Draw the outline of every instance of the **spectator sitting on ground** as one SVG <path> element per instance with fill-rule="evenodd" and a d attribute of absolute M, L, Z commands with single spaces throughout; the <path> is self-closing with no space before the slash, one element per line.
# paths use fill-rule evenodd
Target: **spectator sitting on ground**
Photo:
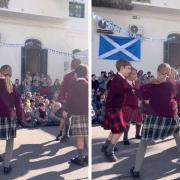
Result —
<path fill-rule="evenodd" d="M 40 77 L 38 73 L 38 72 L 34 74 L 32 78 L 33 83 L 34 81 L 38 81 L 39 82 L 40 81 Z"/>
<path fill-rule="evenodd" d="M 31 91 L 33 92 L 31 93 L 38 92 L 39 92 L 40 89 L 39 82 L 40 81 L 34 80 L 32 86 Z"/>
<path fill-rule="evenodd" d="M 36 125 L 35 126 L 36 123 L 34 117 L 31 115 L 33 115 L 32 112 L 31 104 L 29 99 L 26 99 L 24 103 L 24 117 L 23 121 L 24 127 L 29 128 L 35 127 Z"/>
<path fill-rule="evenodd" d="M 25 84 L 25 92 L 31 92 L 32 89 L 30 88 L 32 88 L 31 83 L 31 81 L 27 81 L 26 79 Z"/>
<path fill-rule="evenodd" d="M 51 111 L 48 116 L 49 121 L 50 125 L 59 125 L 60 123 L 61 117 L 60 119 L 61 114 L 59 113 L 62 107 L 61 103 L 57 102 L 55 102 L 54 106 L 51 110 Z"/>
<path fill-rule="evenodd" d="M 40 103 L 39 106 L 38 110 L 36 112 L 36 116 L 37 124 L 40 126 L 44 126 L 48 124 L 48 118 L 46 110 L 46 107 L 44 103 Z"/>

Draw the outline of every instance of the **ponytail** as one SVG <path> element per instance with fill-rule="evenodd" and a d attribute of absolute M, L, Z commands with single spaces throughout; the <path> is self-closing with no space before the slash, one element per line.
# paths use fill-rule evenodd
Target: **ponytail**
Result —
<path fill-rule="evenodd" d="M 9 94 L 13 93 L 13 85 L 11 79 L 11 72 L 12 70 L 10 66 L 8 65 L 3 65 L 0 70 L 1 74 L 5 77 L 5 85 L 6 89 Z"/>

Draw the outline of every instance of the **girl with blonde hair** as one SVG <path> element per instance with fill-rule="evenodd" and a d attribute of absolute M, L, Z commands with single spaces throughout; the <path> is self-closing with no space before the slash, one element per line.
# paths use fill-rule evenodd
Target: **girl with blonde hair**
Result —
<path fill-rule="evenodd" d="M 177 92 L 177 88 L 176 83 L 172 81 L 168 81 L 168 77 L 171 71 L 171 67 L 167 63 L 163 63 L 158 66 L 157 73 L 157 78 L 153 80 L 148 84 L 141 87 L 140 92 L 143 99 L 149 102 L 149 107 L 144 118 L 142 131 L 141 140 L 136 156 L 135 165 L 130 171 L 132 177 L 140 177 L 140 170 L 142 166 L 147 147 L 151 141 L 168 138 L 166 137 L 173 135 L 175 139 L 179 153 L 180 153 L 180 135 L 179 131 L 180 129 L 180 119 L 178 116 L 177 102 L 176 100 Z"/>
<path fill-rule="evenodd" d="M 16 125 L 18 122 L 21 126 L 22 124 L 23 115 L 22 110 L 22 105 L 21 101 L 20 94 L 16 88 L 12 83 L 11 80 L 12 72 L 12 68 L 8 65 L 3 65 L 0 69 L 0 75 L 1 73 L 0 80 L 0 139 L 5 140 L 6 140 L 6 146 L 4 162 L 4 174 L 7 174 L 11 172 L 12 168 L 10 165 L 10 161 L 12 157 L 13 149 L 14 139 L 16 136 Z"/>

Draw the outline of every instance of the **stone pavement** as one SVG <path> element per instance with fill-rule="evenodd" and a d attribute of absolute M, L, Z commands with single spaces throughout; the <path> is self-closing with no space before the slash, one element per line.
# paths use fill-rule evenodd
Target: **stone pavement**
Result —
<path fill-rule="evenodd" d="M 135 158 L 136 151 L 138 146 L 139 140 L 133 139 L 135 131 L 135 128 L 132 124 L 130 131 L 129 137 L 131 138 L 129 146 L 124 146 L 122 142 L 122 136 L 118 144 L 119 151 L 116 153 L 118 157 L 118 161 L 114 163 L 106 162 L 105 158 L 101 152 L 101 146 L 105 139 L 108 135 L 109 131 L 105 131 L 99 126 L 94 126 L 92 130 L 93 138 L 93 144 L 92 149 L 93 147 L 92 158 L 93 164 L 92 168 L 93 174 L 93 180 L 107 180 L 111 179 L 132 180 L 129 176 L 129 170 L 133 165 Z M 141 180 L 171 180 L 180 179 L 180 155 L 177 150 L 174 138 L 170 137 L 164 141 L 158 141 L 156 144 L 149 146 L 146 154 L 146 158 L 144 162 L 141 174 L 142 175 Z"/>
<path fill-rule="evenodd" d="M 45 127 L 43 128 L 27 130 L 29 129 L 22 129 L 18 130 L 17 137 L 15 140 L 15 145 L 12 162 L 13 170 L 10 175 L 3 175 L 2 170 L 2 164 L 0 164 L 0 180 L 59 180 L 64 179 L 68 180 L 83 179 L 87 179 L 88 175 L 88 167 L 81 168 L 75 165 L 69 164 L 68 162 L 74 155 L 75 149 L 74 144 L 72 139 L 65 144 L 60 144 L 59 142 L 53 141 L 58 131 L 58 127 Z M 0 153 L 2 154 L 4 153 L 5 141 L 0 141 Z"/>

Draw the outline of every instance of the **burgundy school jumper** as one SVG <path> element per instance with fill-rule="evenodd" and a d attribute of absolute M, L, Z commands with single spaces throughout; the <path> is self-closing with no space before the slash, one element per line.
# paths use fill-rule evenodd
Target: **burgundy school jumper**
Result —
<path fill-rule="evenodd" d="M 71 125 L 70 129 L 71 129 L 72 136 L 88 136 L 88 81 L 84 78 L 77 78 L 77 79 L 74 84 L 73 90 L 70 95 L 65 107 L 65 110 L 72 115 L 71 118 Z"/>
<path fill-rule="evenodd" d="M 141 138 L 144 140 L 153 140 L 164 139 L 167 137 L 179 132 L 180 128 L 179 129 L 179 124 L 180 122 L 178 117 L 177 116 L 178 111 L 177 106 L 177 102 L 176 98 L 177 92 L 177 85 L 175 81 L 167 81 L 160 83 L 156 82 L 152 82 L 149 84 L 142 86 L 140 90 L 142 96 L 144 100 L 149 100 L 149 107 L 146 112 L 146 114 L 143 121 L 143 125 Z"/>
<path fill-rule="evenodd" d="M 58 98 L 61 103 L 65 102 L 64 103 L 68 101 L 69 97 L 69 96 L 71 93 L 73 89 L 74 84 L 76 80 L 75 73 L 75 71 L 73 71 L 65 75 L 63 81 L 60 86 L 59 96 Z"/>
<path fill-rule="evenodd" d="M 112 130 L 110 131 L 114 134 L 118 134 L 124 132 L 126 129 L 126 123 L 124 119 L 123 120 L 122 108 L 124 101 L 124 97 L 126 92 L 128 92 L 126 79 L 124 79 L 121 75 L 117 74 L 111 81 L 106 100 L 105 109 L 106 107 L 105 113 L 105 117 L 102 127 L 106 130 Z"/>
<path fill-rule="evenodd" d="M 136 81 L 126 81 L 128 82 L 127 84 L 127 88 L 131 89 L 131 91 L 129 91 L 129 92 L 125 94 L 125 98 L 122 110 L 123 112 L 124 120 L 125 118 L 126 122 L 130 122 L 133 121 L 131 122 L 141 123 L 142 121 L 142 116 L 139 110 L 138 103 L 138 97 L 136 93 L 135 94 L 135 90 L 138 90 L 140 87 L 139 83 Z"/>
<path fill-rule="evenodd" d="M 140 90 L 142 96 L 144 100 L 149 100 L 149 109 L 145 111 L 148 115 L 152 115 L 156 116 L 173 118 L 177 116 L 178 109 L 177 108 L 177 103 L 176 99 L 177 93 L 177 86 L 175 81 L 167 81 L 159 84 L 155 84 L 151 83 L 146 85 L 143 85 Z"/>
<path fill-rule="evenodd" d="M 16 136 L 16 123 L 21 122 L 22 122 L 23 116 L 22 106 L 21 102 L 21 98 L 20 94 L 16 88 L 17 87 L 13 86 L 13 93 L 9 94 L 6 89 L 5 81 L 4 79 L 0 79 L 0 139 L 4 139 L 6 140 L 17 137 Z M 16 112 L 14 111 L 15 109 L 16 111 Z M 16 117 L 17 115 L 17 119 Z"/>
<path fill-rule="evenodd" d="M 73 88 L 73 92 L 72 90 L 70 95 L 69 93 L 69 99 L 66 104 L 65 109 L 67 112 L 73 115 L 88 115 L 88 81 L 84 78 L 78 78 L 74 83 Z"/>

